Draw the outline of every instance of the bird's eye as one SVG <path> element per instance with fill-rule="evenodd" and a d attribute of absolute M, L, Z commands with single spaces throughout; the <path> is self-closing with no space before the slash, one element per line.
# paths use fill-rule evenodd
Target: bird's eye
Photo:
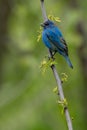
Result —
<path fill-rule="evenodd" d="M 45 23 L 46 26 L 50 25 L 48 24 L 50 23 Z"/>

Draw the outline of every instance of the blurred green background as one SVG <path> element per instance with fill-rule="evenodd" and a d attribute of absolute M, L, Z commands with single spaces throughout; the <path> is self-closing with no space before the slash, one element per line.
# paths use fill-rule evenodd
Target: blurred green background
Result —
<path fill-rule="evenodd" d="M 42 60 L 48 53 L 46 48 L 43 44 L 41 39 L 39 43 L 37 43 L 37 38 L 38 34 L 37 31 L 40 27 L 40 23 L 43 22 L 42 14 L 39 0 L 0 0 L 0 130 L 59 130 L 67 130 L 66 119 L 65 121 L 65 116 L 61 114 L 61 107 L 57 103 L 57 94 L 53 93 L 53 89 L 56 85 L 56 83 L 52 72 L 50 67 L 43 76 L 39 67 Z M 56 65 L 59 75 L 64 72 L 68 75 L 68 81 L 63 84 L 63 87 L 65 95 L 69 104 L 69 108 L 70 114 L 73 119 L 73 124 L 74 130 L 87 130 L 87 35 L 86 37 L 87 31 L 87 0 L 81 1 L 83 0 L 45 0 L 45 4 L 48 15 L 52 13 L 55 17 L 56 16 L 60 17 L 61 21 L 58 25 L 61 29 L 66 40 L 69 48 L 69 55 L 75 69 L 70 69 L 64 59 L 58 53 L 56 56 L 56 60 L 58 64 Z"/>

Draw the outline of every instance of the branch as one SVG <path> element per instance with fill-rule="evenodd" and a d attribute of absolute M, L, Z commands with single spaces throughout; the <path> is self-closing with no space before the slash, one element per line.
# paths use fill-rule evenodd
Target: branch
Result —
<path fill-rule="evenodd" d="M 56 69 L 55 65 L 52 65 L 51 67 L 55 78 L 57 83 L 58 91 L 60 100 L 63 101 L 65 100 L 64 93 L 63 94 L 62 84 Z M 68 128 L 68 130 L 73 130 L 72 123 L 68 109 L 68 108 L 65 104 L 64 111 L 65 115 Z M 46 11 L 44 5 L 44 0 L 40 0 L 41 2 L 42 15 L 43 15 L 44 22 L 48 20 L 46 13 Z M 49 55 L 52 59 L 53 58 L 52 54 L 49 50 Z"/>

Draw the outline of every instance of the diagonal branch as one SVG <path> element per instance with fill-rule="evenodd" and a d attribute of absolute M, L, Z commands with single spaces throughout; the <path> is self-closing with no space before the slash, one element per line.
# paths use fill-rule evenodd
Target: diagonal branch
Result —
<path fill-rule="evenodd" d="M 51 67 L 55 78 L 57 83 L 58 91 L 60 100 L 63 101 L 64 101 L 65 98 L 64 95 L 62 87 L 62 84 L 59 76 L 56 69 L 55 65 L 52 65 Z M 65 104 L 64 110 L 66 121 L 67 122 L 68 130 L 73 130 L 72 123 L 68 109 L 68 108 Z M 40 0 L 41 2 L 42 15 L 43 15 L 44 22 L 48 20 L 46 13 L 46 11 L 44 5 L 44 0 Z M 49 55 L 52 59 L 53 58 L 52 54 L 49 50 Z"/>

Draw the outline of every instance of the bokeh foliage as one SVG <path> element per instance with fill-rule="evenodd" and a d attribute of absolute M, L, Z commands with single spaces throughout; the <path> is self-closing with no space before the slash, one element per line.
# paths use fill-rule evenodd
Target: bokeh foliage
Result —
<path fill-rule="evenodd" d="M 62 130 L 66 130 L 67 128 L 64 115 L 61 114 L 61 106 L 57 102 L 58 99 L 56 94 L 53 93 L 53 89 L 56 87 L 56 83 L 50 68 L 49 67 L 43 76 L 39 66 L 41 62 L 48 54 L 47 50 L 43 44 L 41 39 L 38 44 L 37 41 L 38 31 L 41 22 L 43 22 L 40 5 L 40 1 L 30 0 L 21 1 L 13 0 L 1 0 L 0 7 L 2 7 L 2 3 L 4 8 L 0 9 L 0 13 L 1 21 L 5 15 L 2 16 L 2 12 L 4 12 L 5 7 L 9 13 L 4 17 L 8 18 L 5 21 L 4 27 L 6 31 L 0 29 L 0 90 L 0 130 L 55 130 L 59 129 Z M 84 40 L 85 36 L 81 35 L 78 31 L 78 24 L 81 23 L 84 32 L 87 32 L 87 9 L 86 4 L 87 6 L 87 1 L 77 0 L 63 0 L 59 1 L 55 0 L 49 0 L 45 1 L 47 13 L 60 17 L 61 21 L 58 25 L 61 29 L 67 42 L 69 48 L 69 52 L 70 58 L 73 64 L 74 68 L 73 70 L 70 69 L 63 58 L 58 54 L 55 56 L 57 64 L 56 66 L 61 78 L 61 73 L 66 73 L 68 76 L 68 81 L 63 83 L 63 87 L 66 99 L 67 99 L 71 116 L 73 118 L 73 122 L 74 130 L 87 130 L 87 105 L 86 100 L 87 96 L 87 78 L 84 74 L 82 61 L 79 55 L 79 49 Z M 2 40 L 2 33 L 4 38 L 7 40 Z M 3 49 L 2 43 L 6 46 Z M 85 53 L 85 57 L 87 57 L 87 53 Z M 0 26 L 2 27 L 2 22 L 1 22 Z"/>

